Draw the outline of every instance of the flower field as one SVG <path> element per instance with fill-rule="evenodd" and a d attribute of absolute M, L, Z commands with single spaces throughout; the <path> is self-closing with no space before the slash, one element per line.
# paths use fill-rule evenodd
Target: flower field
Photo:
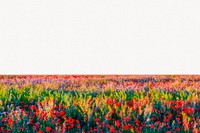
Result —
<path fill-rule="evenodd" d="M 15 76 L 2 75 L 0 78 L 0 132 L 5 133 L 10 132 L 19 133 L 23 132 L 36 133 L 121 133 L 177 133 L 181 132 L 192 133 L 200 133 L 200 76 L 192 75 L 138 75 L 140 76 L 134 75 L 37 75 Z"/>

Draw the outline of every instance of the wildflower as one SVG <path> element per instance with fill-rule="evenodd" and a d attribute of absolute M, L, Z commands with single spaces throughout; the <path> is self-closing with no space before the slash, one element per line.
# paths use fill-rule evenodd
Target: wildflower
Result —
<path fill-rule="evenodd" d="M 81 122 L 78 120 L 76 120 L 76 123 L 79 124 Z"/>
<path fill-rule="evenodd" d="M 152 124 L 151 123 L 150 128 L 154 128 L 154 125 Z"/>
<path fill-rule="evenodd" d="M 115 122 L 115 126 L 118 127 L 120 126 L 120 121 L 118 120 L 116 121 Z"/>
<path fill-rule="evenodd" d="M 121 104 L 121 102 L 117 102 L 116 105 L 118 108 Z"/>
<path fill-rule="evenodd" d="M 176 120 L 179 121 L 180 121 L 180 118 L 177 117 Z"/>
<path fill-rule="evenodd" d="M 6 118 L 2 118 L 2 123 L 6 121 L 8 119 Z"/>
<path fill-rule="evenodd" d="M 99 118 L 94 118 L 95 123 L 96 122 L 99 122 Z"/>
<path fill-rule="evenodd" d="M 66 112 L 62 111 L 59 113 L 59 116 L 63 116 L 65 113 Z"/>
<path fill-rule="evenodd" d="M 154 121 L 154 117 L 149 118 L 153 121 Z"/>
<path fill-rule="evenodd" d="M 107 103 L 107 104 L 111 105 L 113 102 L 111 98 L 108 98 Z"/>
<path fill-rule="evenodd" d="M 51 127 L 46 126 L 48 127 L 46 127 L 46 132 L 47 132 L 51 131 Z"/>
<path fill-rule="evenodd" d="M 126 120 L 129 121 L 132 119 L 129 117 L 127 117 Z"/>
<path fill-rule="evenodd" d="M 76 127 L 79 129 L 82 127 L 79 125 Z"/>
<path fill-rule="evenodd" d="M 13 124 L 13 119 L 11 117 L 8 121 L 8 125 L 9 125 Z"/>
<path fill-rule="evenodd" d="M 179 132 L 180 132 L 180 128 L 175 129 Z"/>
<path fill-rule="evenodd" d="M 113 126 L 110 128 L 110 132 L 115 132 L 115 130 Z"/>
<path fill-rule="evenodd" d="M 40 130 L 36 133 L 44 133 L 42 132 L 44 131 Z"/>

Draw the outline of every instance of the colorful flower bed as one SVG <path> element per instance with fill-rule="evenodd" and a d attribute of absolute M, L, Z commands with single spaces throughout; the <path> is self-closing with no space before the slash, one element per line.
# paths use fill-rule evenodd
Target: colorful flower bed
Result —
<path fill-rule="evenodd" d="M 200 129 L 200 76 L 176 76 L 172 75 L 168 76 L 160 76 L 150 75 L 146 76 L 120 75 L 73 75 L 53 76 L 49 75 L 43 76 L 34 76 L 29 75 L 25 76 L 0 76 L 0 132 L 13 132 L 54 133 L 62 133 L 66 132 L 73 133 L 91 133 L 95 132 L 100 133 L 110 132 L 117 133 L 144 133 L 158 133 L 174 133 L 178 132 L 199 133 Z"/>

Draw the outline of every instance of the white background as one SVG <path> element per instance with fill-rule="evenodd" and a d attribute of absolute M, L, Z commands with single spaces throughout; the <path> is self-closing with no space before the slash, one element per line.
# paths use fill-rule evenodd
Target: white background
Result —
<path fill-rule="evenodd" d="M 200 0 L 84 0 L 19 0 L 0 0 L 0 74 L 200 74 Z"/>

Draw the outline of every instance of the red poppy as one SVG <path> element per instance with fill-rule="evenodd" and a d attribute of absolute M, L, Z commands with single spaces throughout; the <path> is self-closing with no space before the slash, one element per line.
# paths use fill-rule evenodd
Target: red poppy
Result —
<path fill-rule="evenodd" d="M 36 133 L 44 133 L 42 132 L 44 131 L 40 130 Z"/>
<path fill-rule="evenodd" d="M 47 132 L 51 131 L 51 127 L 46 126 L 48 127 L 46 127 L 46 132 Z"/>
<path fill-rule="evenodd" d="M 188 111 L 188 113 L 194 113 L 194 109 L 193 108 L 189 108 Z"/>
<path fill-rule="evenodd" d="M 113 102 L 111 98 L 108 98 L 107 103 L 108 104 L 112 104 Z"/>
<path fill-rule="evenodd" d="M 175 129 L 180 132 L 180 128 Z"/>
<path fill-rule="evenodd" d="M 129 117 L 127 117 L 126 120 L 129 121 L 132 119 Z"/>
<path fill-rule="evenodd" d="M 82 127 L 79 125 L 76 127 L 79 129 Z"/>
<path fill-rule="evenodd" d="M 95 123 L 96 122 L 99 122 L 99 118 L 94 118 Z"/>
<path fill-rule="evenodd" d="M 154 128 L 154 125 L 152 124 L 151 123 L 150 128 Z"/>
<path fill-rule="evenodd" d="M 5 122 L 7 119 L 8 118 L 2 118 L 2 122 Z"/>
<path fill-rule="evenodd" d="M 76 120 L 76 123 L 79 124 L 81 122 L 78 120 Z"/>
<path fill-rule="evenodd" d="M 177 117 L 176 120 L 179 121 L 180 121 L 180 118 Z"/>
<path fill-rule="evenodd" d="M 113 126 L 110 128 L 110 132 L 115 132 L 115 130 Z"/>
<path fill-rule="evenodd" d="M 117 102 L 116 105 L 118 108 L 121 104 L 121 102 Z"/>
<path fill-rule="evenodd" d="M 65 113 L 66 112 L 62 111 L 59 113 L 59 116 L 63 116 Z"/>
<path fill-rule="evenodd" d="M 14 124 L 13 123 L 13 119 L 11 118 L 9 119 L 8 120 L 8 125 Z"/>
<path fill-rule="evenodd" d="M 102 122 L 102 127 L 106 126 L 105 125 L 105 122 Z"/>
<path fill-rule="evenodd" d="M 154 119 L 154 117 L 149 118 L 153 121 Z"/>
<path fill-rule="evenodd" d="M 70 125 L 72 129 L 74 126 L 74 124 L 72 123 Z"/>
<path fill-rule="evenodd" d="M 118 127 L 120 126 L 120 121 L 118 120 L 116 121 L 115 122 L 115 126 Z"/>

